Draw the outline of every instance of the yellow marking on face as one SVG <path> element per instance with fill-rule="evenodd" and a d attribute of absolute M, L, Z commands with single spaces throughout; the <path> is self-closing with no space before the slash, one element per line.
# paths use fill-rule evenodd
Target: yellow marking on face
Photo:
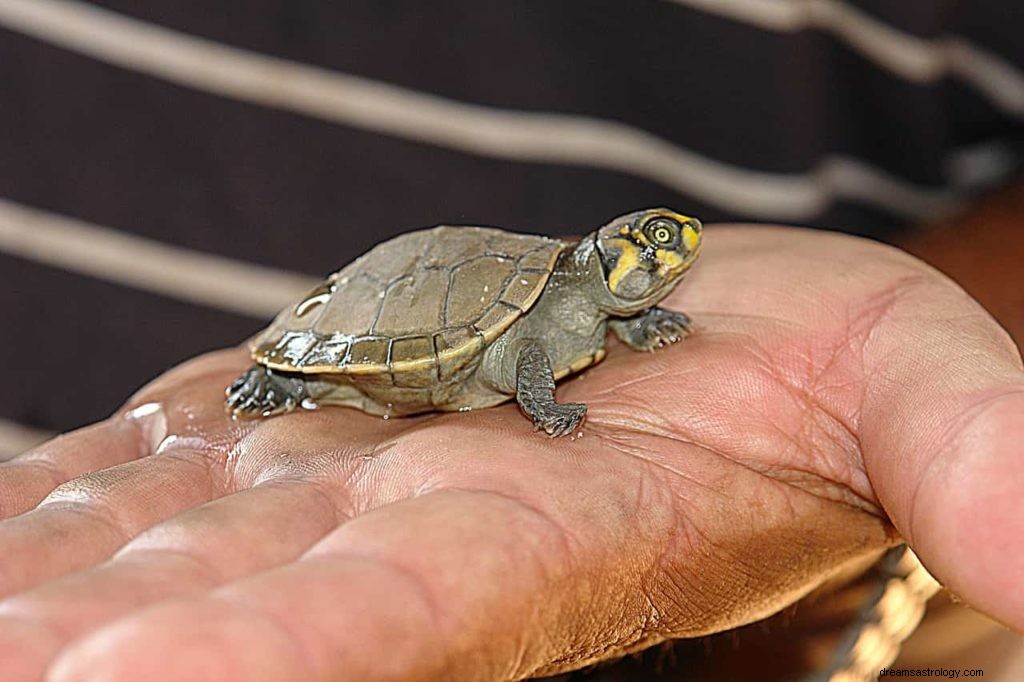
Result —
<path fill-rule="evenodd" d="M 619 234 L 623 236 L 628 236 L 630 233 L 631 228 L 627 225 L 623 225 L 619 230 Z"/>
<path fill-rule="evenodd" d="M 613 293 L 617 293 L 618 287 L 624 277 L 631 271 L 639 266 L 640 256 L 640 249 L 634 242 L 623 239 L 614 239 L 609 241 L 617 242 L 621 249 L 621 254 L 617 262 L 615 267 L 609 275 L 608 280 L 608 287 Z"/>
<path fill-rule="evenodd" d="M 677 270 L 684 266 L 686 262 L 685 258 L 677 251 L 672 251 L 661 249 L 656 250 L 655 255 L 658 261 L 666 266 L 671 270 Z"/>
<path fill-rule="evenodd" d="M 689 225 L 684 225 L 682 232 L 682 241 L 687 250 L 691 252 L 695 251 L 699 245 L 701 240 L 699 233 Z"/>
<path fill-rule="evenodd" d="M 631 234 L 632 238 L 637 241 L 646 246 L 652 245 L 647 237 L 642 231 L 638 230 L 633 230 Z"/>

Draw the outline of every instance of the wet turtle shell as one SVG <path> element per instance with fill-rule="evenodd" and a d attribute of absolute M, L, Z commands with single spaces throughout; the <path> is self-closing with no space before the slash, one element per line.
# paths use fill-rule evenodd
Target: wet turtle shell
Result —
<path fill-rule="evenodd" d="M 412 386 L 451 377 L 472 361 L 535 303 L 545 287 L 559 254 L 569 245 L 565 242 L 532 235 L 522 235 L 489 228 L 443 226 L 402 235 L 379 245 L 330 277 L 295 306 L 284 310 L 251 346 L 253 360 L 274 370 L 303 373 L 360 375 L 371 381 L 374 375 L 391 375 L 399 384 L 401 375 L 414 374 L 420 377 Z"/>

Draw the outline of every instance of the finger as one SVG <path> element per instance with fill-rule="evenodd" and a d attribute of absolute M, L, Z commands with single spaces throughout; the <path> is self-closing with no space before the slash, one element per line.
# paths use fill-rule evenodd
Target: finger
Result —
<path fill-rule="evenodd" d="M 482 623 L 481 613 L 459 613 L 448 600 L 461 585 L 461 603 L 474 603 L 482 596 L 502 590 L 514 597 L 528 597 L 527 585 L 543 583 L 544 557 L 564 557 L 564 537 L 530 511 L 498 496 L 479 495 L 466 506 L 465 494 L 440 494 L 402 503 L 352 521 L 303 561 L 247 580 L 203 598 L 173 602 L 121 621 L 72 646 L 49 672 L 52 680 L 74 680 L 92 675 L 123 679 L 245 679 L 249 680 L 330 679 L 343 671 L 348 679 L 379 679 L 506 678 L 506 674 L 470 673 L 480 661 L 454 655 L 455 628 L 469 630 Z M 171 668 L 153 665 L 149 655 L 156 649 L 180 651 Z M 513 616 L 505 612 L 499 620 L 492 617 L 484 632 L 493 634 L 496 624 Z M 212 652 L 221 651 L 214 669 L 208 668 Z M 426 572 L 417 562 L 432 564 Z M 478 605 L 486 612 L 488 599 Z"/>
<path fill-rule="evenodd" d="M 878 495 L 897 527 L 937 578 L 967 601 L 1017 629 L 1024 629 L 1024 518 L 1021 502 L 1024 485 L 1024 378 L 1019 354 L 1007 336 L 981 308 L 950 282 L 897 291 L 887 303 L 885 317 L 864 353 L 870 374 L 862 417 L 862 442 L 865 464 Z"/>
<path fill-rule="evenodd" d="M 177 449 L 171 452 L 125 463 L 81 476 L 58 486 L 34 510 L 0 522 L 0 556 L 4 556 L 4 569 L 0 576 L 0 596 L 7 595 L 47 580 L 103 561 L 139 532 L 172 515 L 223 494 L 228 486 L 223 462 L 203 451 Z"/>
<path fill-rule="evenodd" d="M 162 376 L 134 396 L 122 412 L 98 426 L 43 447 L 59 464 L 91 471 L 61 483 L 32 511 L 0 522 L 0 551 L 6 552 L 4 572 L 0 576 L 1 596 L 104 560 L 138 532 L 171 515 L 225 493 L 230 485 L 231 450 L 257 428 L 258 424 L 235 422 L 225 416 L 222 401 L 223 388 L 244 361 L 237 349 L 209 354 Z M 82 467 L 74 461 L 80 456 L 93 462 Z M 45 485 L 36 484 L 36 495 L 22 501 L 31 503 Z M 134 433 L 134 446 L 127 445 L 131 439 L 122 433 Z M 119 457 L 131 460 L 111 467 Z"/>
<path fill-rule="evenodd" d="M 759 585 L 766 578 L 747 564 L 734 562 L 739 546 L 727 538 L 713 549 L 696 515 L 682 513 L 677 495 L 662 479 L 675 475 L 614 449 L 560 450 L 543 438 L 546 460 L 535 452 L 537 470 L 527 470 L 525 455 L 497 479 L 498 453 L 507 452 L 507 443 L 482 443 L 475 455 L 485 472 L 455 464 L 452 477 L 469 485 L 489 484 L 505 492 L 458 490 L 438 491 L 358 516 L 333 532 L 297 562 L 240 581 L 202 597 L 172 600 L 122 619 L 71 644 L 50 670 L 51 680 L 74 680 L 94 676 L 116 679 L 350 679 L 510 679 L 575 667 L 676 634 L 693 634 L 721 628 L 720 614 L 707 606 L 743 589 L 743 618 L 759 618 L 810 586 L 781 569 L 766 579 L 786 584 Z M 734 500 L 696 485 L 685 508 L 738 509 L 737 527 L 773 528 L 772 551 L 761 559 L 792 567 L 842 525 L 861 528 L 856 543 L 822 559 L 829 565 L 883 541 L 879 523 L 847 508 L 828 514 L 835 524 L 821 522 L 828 504 L 810 493 L 794 497 L 786 485 L 748 487 L 759 475 L 739 466 L 726 477 L 754 494 Z M 693 450 L 682 466 L 705 474 L 719 458 Z M 780 519 L 794 513 L 803 520 L 794 527 Z M 435 438 L 435 451 L 448 447 L 470 453 Z M 179 653 L 171 662 L 157 654 L 170 649 Z M 685 587 L 694 579 L 706 588 L 698 592 Z M 819 565 L 807 573 L 827 575 Z"/>
<path fill-rule="evenodd" d="M 139 427 L 135 420 L 117 419 L 102 422 L 56 438 L 0 466 L 0 518 L 7 518 L 31 509 L 57 486 L 77 476 L 138 458 L 145 453 Z"/>
<path fill-rule="evenodd" d="M 0 601 L 0 660 L 18 661 L 20 673 L 6 672 L 5 680 L 16 682 L 40 679 L 49 663 L 67 643 L 88 631 L 125 614 L 164 599 L 204 591 L 222 583 L 293 560 L 339 524 L 343 517 L 343 495 L 310 481 L 294 480 L 261 485 L 208 503 L 178 515 L 146 531 L 127 544 L 112 560 L 91 570 L 77 573 Z M 24 649 L 23 642 L 31 631 L 37 633 L 32 648 Z"/>
<path fill-rule="evenodd" d="M 78 476 L 127 462 L 155 452 L 169 433 L 198 438 L 223 429 L 224 419 L 217 400 L 207 399 L 221 380 L 232 375 L 245 361 L 237 349 L 209 354 L 185 364 L 145 387 L 114 417 L 56 438 L 0 466 L 0 520 L 30 510 L 58 486 Z M 207 437 L 207 442 L 214 443 L 221 438 Z M 208 405 L 201 412 L 193 405 Z M 235 425 L 236 430 L 243 430 L 245 425 Z"/>

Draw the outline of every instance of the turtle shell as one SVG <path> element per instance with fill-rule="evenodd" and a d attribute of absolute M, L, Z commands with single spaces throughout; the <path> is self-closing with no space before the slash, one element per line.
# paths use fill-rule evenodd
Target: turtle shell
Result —
<path fill-rule="evenodd" d="M 379 245 L 327 279 L 296 304 L 282 311 L 271 325 L 255 339 L 252 348 L 253 360 L 274 369 L 307 373 L 375 374 L 413 372 L 445 378 L 454 366 L 464 366 L 510 326 L 534 304 L 547 283 L 558 255 L 568 246 L 565 242 L 532 235 L 521 235 L 490 228 L 445 226 L 407 233 Z"/>

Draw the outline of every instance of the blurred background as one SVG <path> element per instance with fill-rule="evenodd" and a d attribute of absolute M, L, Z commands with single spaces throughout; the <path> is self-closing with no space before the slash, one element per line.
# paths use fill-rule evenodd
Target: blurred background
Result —
<path fill-rule="evenodd" d="M 149 379 L 186 358 L 243 340 L 319 277 L 399 232 L 441 223 L 489 225 L 553 235 L 582 233 L 629 209 L 663 204 L 716 221 L 781 222 L 859 234 L 901 245 L 944 270 L 983 302 L 1020 342 L 1024 337 L 1024 40 L 1024 5 L 1014 0 L 564 0 L 556 2 L 253 0 L 0 0 L 0 348 L 7 388 L 0 392 L 0 457 L 13 455 L 49 435 L 104 418 Z"/>

